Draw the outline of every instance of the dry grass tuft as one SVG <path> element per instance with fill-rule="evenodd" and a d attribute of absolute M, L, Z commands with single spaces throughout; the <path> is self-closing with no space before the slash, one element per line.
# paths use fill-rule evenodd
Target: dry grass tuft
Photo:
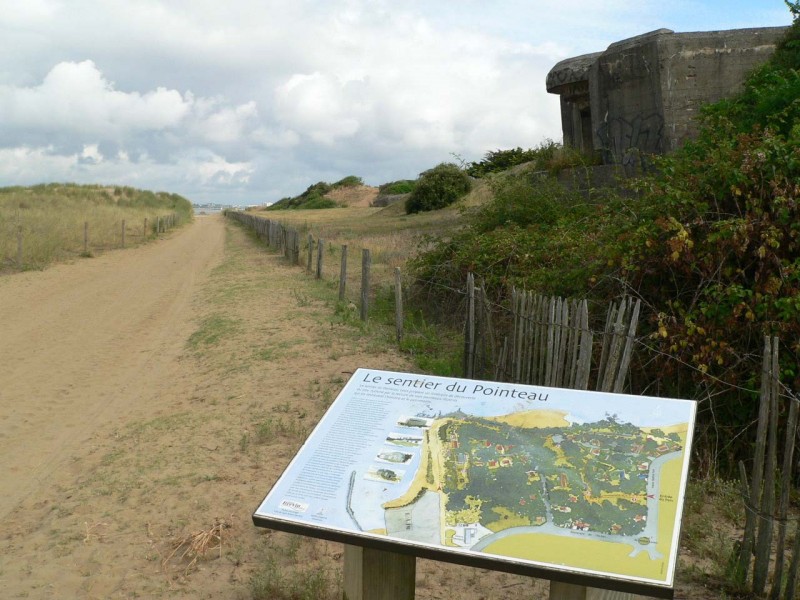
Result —
<path fill-rule="evenodd" d="M 216 518 L 214 523 L 210 528 L 202 529 L 181 537 L 176 538 L 171 542 L 172 550 L 162 561 L 162 569 L 165 571 L 169 570 L 170 563 L 174 560 L 178 562 L 189 561 L 184 568 L 185 573 L 189 571 L 203 558 L 211 551 L 218 550 L 221 558 L 223 543 L 223 530 L 231 528 L 230 520 Z"/>
<path fill-rule="evenodd" d="M 108 526 L 108 523 L 98 522 L 91 525 L 87 522 L 84 522 L 85 530 L 85 536 L 83 542 L 84 544 L 88 544 L 94 537 L 100 541 L 104 540 L 103 539 L 103 533 L 99 530 Z"/>

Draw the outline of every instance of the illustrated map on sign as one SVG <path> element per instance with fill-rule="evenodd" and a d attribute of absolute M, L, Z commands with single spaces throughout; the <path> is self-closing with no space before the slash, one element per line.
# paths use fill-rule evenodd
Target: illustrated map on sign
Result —
<path fill-rule="evenodd" d="M 254 516 L 291 519 L 310 525 L 391 538 L 453 552 L 489 554 L 552 568 L 671 586 L 695 406 L 694 402 L 362 370 L 358 370 Z M 321 480 L 322 468 L 335 469 Z"/>

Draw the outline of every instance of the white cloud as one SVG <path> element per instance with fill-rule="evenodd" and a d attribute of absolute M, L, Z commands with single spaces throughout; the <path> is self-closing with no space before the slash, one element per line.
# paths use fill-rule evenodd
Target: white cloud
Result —
<path fill-rule="evenodd" d="M 243 140 L 249 135 L 250 129 L 258 126 L 258 110 L 254 100 L 241 105 L 230 107 L 223 106 L 217 109 L 219 102 L 197 102 L 197 111 L 196 122 L 192 125 L 191 130 L 203 139 L 215 143 L 229 143 Z"/>
<path fill-rule="evenodd" d="M 84 163 L 97 164 L 103 161 L 104 157 L 99 150 L 99 146 L 96 144 L 89 144 L 84 146 L 83 150 L 80 156 Z"/>
<path fill-rule="evenodd" d="M 229 162 L 220 156 L 212 155 L 204 159 L 191 161 L 182 161 L 184 165 L 194 173 L 202 184 L 247 184 L 254 167 L 248 162 Z"/>
<path fill-rule="evenodd" d="M 41 173 L 46 173 L 50 181 L 69 181 L 68 175 L 77 163 L 77 155 L 62 155 L 54 154 L 52 147 L 31 148 L 24 146 L 12 148 L 0 148 L 0 179 L 20 185 L 34 184 L 42 181 Z"/>
<path fill-rule="evenodd" d="M 54 15 L 57 9 L 56 3 L 46 0 L 27 0 L 23 1 L 13 0 L 0 0 L 0 14 L 2 14 L 2 20 L 18 27 L 37 23 L 51 19 Z"/>
<path fill-rule="evenodd" d="M 414 176 L 455 153 L 474 161 L 491 149 L 536 145 L 545 138 L 561 139 L 558 98 L 545 92 L 544 79 L 551 66 L 564 57 L 603 49 L 611 42 L 661 27 L 683 30 L 712 28 L 719 0 L 693 0 L 589 3 L 584 0 L 438 0 L 325 0 L 229 0 L 144 0 L 132 3 L 124 0 L 0 0 L 0 178 L 7 184 L 53 180 L 97 181 L 171 190 L 197 199 L 213 197 L 245 203 L 272 200 L 302 191 L 311 182 L 356 174 L 373 183 Z M 789 17 L 782 0 L 764 0 L 758 3 L 726 3 L 725 19 L 740 24 L 772 11 Z"/>
<path fill-rule="evenodd" d="M 190 109 L 190 105 L 177 91 L 161 88 L 141 94 L 137 92 L 128 93 L 116 90 L 113 84 L 107 80 L 92 61 L 87 60 L 79 63 L 61 62 L 52 68 L 40 85 L 33 87 L 0 86 L 0 110 L 4 115 L 5 127 L 12 127 L 16 129 L 86 133 L 111 139 L 138 130 L 158 130 L 177 126 Z"/>
<path fill-rule="evenodd" d="M 205 188 L 208 194 L 224 193 L 231 188 L 247 184 L 254 168 L 249 162 L 231 162 L 216 154 L 207 152 L 188 152 L 175 157 L 173 162 L 166 163 L 157 161 L 145 153 L 133 159 L 123 151 L 112 157 L 103 157 L 94 143 L 84 147 L 82 151 L 70 154 L 58 153 L 52 146 L 32 147 L 0 148 L 0 180 L 14 181 L 21 185 L 28 185 L 42 182 L 42 172 L 49 173 L 48 181 L 90 182 L 129 185 L 161 190 L 182 192 L 186 189 L 196 189 Z"/>
<path fill-rule="evenodd" d="M 357 94 L 349 92 L 355 82 L 341 82 L 336 77 L 315 72 L 307 75 L 297 74 L 276 89 L 276 110 L 279 120 L 296 133 L 302 132 L 313 140 L 328 145 L 343 137 L 350 137 L 358 131 L 360 126 L 359 116 L 363 116 L 364 108 Z"/>

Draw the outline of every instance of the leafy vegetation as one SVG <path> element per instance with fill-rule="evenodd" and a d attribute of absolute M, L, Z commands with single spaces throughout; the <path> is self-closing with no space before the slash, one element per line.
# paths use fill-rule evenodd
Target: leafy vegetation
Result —
<path fill-rule="evenodd" d="M 661 365 L 661 374 L 683 393 L 698 385 L 714 399 L 707 434 L 715 441 L 733 436 L 751 423 L 756 411 L 755 394 L 742 393 L 738 387 L 756 390 L 760 379 L 757 360 L 764 335 L 776 335 L 783 341 L 781 379 L 796 390 L 800 385 L 800 220 L 800 96 L 799 61 L 787 66 L 788 56 L 780 49 L 773 59 L 753 74 L 741 95 L 709 107 L 704 113 L 700 136 L 680 151 L 657 162 L 660 173 L 638 182 L 639 201 L 631 205 L 637 216 L 630 219 L 629 234 L 619 258 L 620 273 L 631 288 L 651 304 L 651 341 L 655 350 L 672 356 Z M 797 60 L 794 50 L 800 33 L 796 12 L 795 21 L 782 47 Z"/>
<path fill-rule="evenodd" d="M 578 151 L 547 139 L 537 147 L 524 150 L 519 147 L 507 150 L 497 150 L 487 152 L 481 161 L 470 163 L 466 170 L 469 175 L 476 178 L 483 178 L 493 174 L 504 172 L 521 165 L 530 164 L 530 170 L 547 172 L 553 175 L 566 168 L 595 164 L 598 157 L 589 157 Z"/>
<path fill-rule="evenodd" d="M 456 165 L 451 163 L 442 163 L 421 174 L 412 192 L 406 201 L 405 207 L 408 214 L 440 209 L 452 204 L 457 200 L 467 194 L 471 188 L 471 181 L 468 175 Z"/>
<path fill-rule="evenodd" d="M 359 186 L 364 185 L 362 178 L 354 175 L 350 175 L 345 177 L 332 185 L 333 188 L 344 187 L 355 187 Z"/>
<path fill-rule="evenodd" d="M 489 293 L 497 301 L 505 300 L 512 287 L 536 290 L 540 293 L 585 296 L 590 285 L 595 285 L 602 275 L 609 272 L 608 257 L 615 244 L 616 227 L 604 219 L 604 201 L 617 206 L 620 200 L 608 190 L 594 191 L 589 199 L 565 188 L 552 178 L 535 171 L 526 170 L 493 175 L 488 181 L 492 191 L 492 200 L 466 212 L 466 226 L 449 237 L 426 241 L 429 248 L 412 259 L 409 264 L 418 279 L 429 284 L 427 292 L 447 304 L 455 301 L 454 291 L 461 288 L 468 272 L 476 273 Z M 547 154 L 552 149 L 548 146 L 542 151 Z"/>
<path fill-rule="evenodd" d="M 416 180 L 400 180 L 396 181 L 390 182 L 381 185 L 379 188 L 380 195 L 395 195 L 411 193 L 413 191 L 416 184 Z"/>

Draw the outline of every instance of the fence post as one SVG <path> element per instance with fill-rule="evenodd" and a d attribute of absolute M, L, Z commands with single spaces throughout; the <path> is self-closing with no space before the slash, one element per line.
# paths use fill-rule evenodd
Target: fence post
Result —
<path fill-rule="evenodd" d="M 122 220 L 121 231 L 121 247 L 125 249 L 126 241 L 125 235 L 126 231 L 126 223 L 125 219 Z"/>
<path fill-rule="evenodd" d="M 84 221 L 84 249 L 83 251 L 84 255 L 88 255 L 88 221 Z"/>
<path fill-rule="evenodd" d="M 347 257 L 348 247 L 346 244 L 342 246 L 341 263 L 339 285 L 339 301 L 344 303 L 346 291 L 347 267 Z"/>
<path fill-rule="evenodd" d="M 402 285 L 401 271 L 399 267 L 395 267 L 395 309 L 396 335 L 398 344 L 402 343 L 403 331 L 403 308 Z"/>
<path fill-rule="evenodd" d="M 777 384 L 779 380 L 778 361 L 778 340 L 776 336 L 768 339 L 769 366 L 766 385 L 768 410 L 767 444 L 762 494 L 759 508 L 761 515 L 767 515 L 758 520 L 758 529 L 756 537 L 755 557 L 753 575 L 753 591 L 760 596 L 765 588 L 769 573 L 770 557 L 772 543 L 773 517 L 775 506 L 775 477 L 777 466 L 778 393 Z"/>
<path fill-rule="evenodd" d="M 757 516 L 756 511 L 760 505 L 768 422 L 770 405 L 769 394 L 770 353 L 771 349 L 770 338 L 765 337 L 765 345 L 762 363 L 760 401 L 756 440 L 756 445 L 749 490 L 743 489 L 749 496 L 749 501 L 746 505 L 745 525 L 737 568 L 735 574 L 735 580 L 741 583 L 746 581 L 750 565 L 751 558 L 754 552 L 755 538 L 757 526 Z M 744 464 L 739 462 L 740 471 L 745 473 Z M 743 477 L 742 482 L 744 486 L 746 480 Z"/>
<path fill-rule="evenodd" d="M 17 232 L 17 266 L 21 269 L 23 265 L 23 235 L 22 226 L 20 225 Z"/>
<path fill-rule="evenodd" d="M 148 221 L 147 217 L 145 217 L 143 223 L 143 232 L 142 236 L 143 240 L 147 240 L 147 229 Z"/>
<path fill-rule="evenodd" d="M 317 249 L 316 277 L 317 279 L 321 279 L 323 271 L 324 240 L 320 239 L 318 240 Z"/>
<path fill-rule="evenodd" d="M 312 269 L 312 265 L 313 247 L 314 245 L 313 236 L 309 233 L 307 238 L 308 244 L 307 268 L 307 273 L 311 273 Z"/>
<path fill-rule="evenodd" d="M 474 277 L 472 273 L 468 273 L 467 278 L 467 315 L 465 329 L 464 368 L 464 378 L 472 378 L 473 374 L 475 337 L 475 296 Z"/>
<path fill-rule="evenodd" d="M 798 415 L 798 401 L 791 397 L 789 399 L 790 404 L 785 435 L 784 458 L 781 471 L 782 475 L 780 489 L 781 491 L 778 510 L 778 537 L 772 590 L 770 596 L 771 600 L 777 600 L 780 596 L 781 589 L 784 579 L 784 569 L 785 551 L 790 493 L 792 485 L 792 470 Z M 796 576 L 796 567 L 794 571 L 789 569 L 787 578 L 793 581 Z M 794 590 L 791 595 L 786 594 L 785 598 L 794 598 Z"/>
<path fill-rule="evenodd" d="M 370 272 L 371 258 L 369 249 L 362 249 L 362 273 L 361 296 L 360 319 L 365 322 L 368 320 L 369 304 Z"/>

